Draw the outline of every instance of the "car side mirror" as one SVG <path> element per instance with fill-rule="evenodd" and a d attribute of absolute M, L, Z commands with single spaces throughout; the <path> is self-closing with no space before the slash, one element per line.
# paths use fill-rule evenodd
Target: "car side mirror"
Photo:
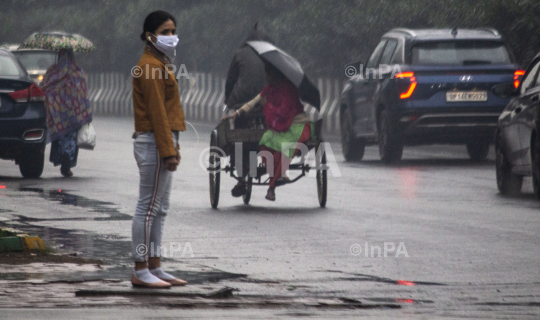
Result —
<path fill-rule="evenodd" d="M 492 92 L 497 96 L 501 98 L 510 98 L 515 97 L 519 95 L 519 91 L 517 90 L 513 84 L 500 84 L 502 85 L 497 85 L 492 88 Z"/>
<path fill-rule="evenodd" d="M 351 78 L 357 75 L 359 75 L 362 71 L 362 63 L 361 61 L 357 61 L 357 62 L 350 63 L 345 66 L 345 75 L 349 78 Z"/>

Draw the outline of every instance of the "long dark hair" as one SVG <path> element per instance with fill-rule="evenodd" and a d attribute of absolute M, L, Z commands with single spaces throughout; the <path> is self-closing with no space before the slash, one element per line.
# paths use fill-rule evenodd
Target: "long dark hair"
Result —
<path fill-rule="evenodd" d="M 169 13 L 165 11 L 159 10 L 151 13 L 147 16 L 144 22 L 143 27 L 143 31 L 141 35 L 141 40 L 145 41 L 150 44 L 146 36 L 146 32 L 149 32 L 155 35 L 155 31 L 164 23 L 171 19 L 176 27 L 176 21 L 174 17 Z"/>

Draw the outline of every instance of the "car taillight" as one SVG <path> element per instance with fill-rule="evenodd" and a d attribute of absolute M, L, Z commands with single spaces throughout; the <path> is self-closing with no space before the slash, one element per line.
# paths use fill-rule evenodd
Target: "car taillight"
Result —
<path fill-rule="evenodd" d="M 516 89 L 519 87 L 520 83 L 520 81 L 522 77 L 525 73 L 525 71 L 523 70 L 516 70 L 514 74 L 514 85 Z"/>
<path fill-rule="evenodd" d="M 401 79 L 414 77 L 414 72 L 402 72 L 404 73 L 399 73 L 395 75 L 396 78 L 400 78 Z"/>
<path fill-rule="evenodd" d="M 29 99 L 29 101 L 45 101 L 45 96 L 43 92 L 37 85 L 34 84 L 33 83 L 29 89 L 30 94 Z"/>
<path fill-rule="evenodd" d="M 27 102 L 29 97 L 29 91 L 28 89 L 24 89 L 22 90 L 21 90 L 10 93 L 8 94 L 17 102 Z"/>
<path fill-rule="evenodd" d="M 45 101 L 45 96 L 43 92 L 37 85 L 33 84 L 27 89 L 16 91 L 8 94 L 17 102 L 22 102 L 41 101 Z"/>
<path fill-rule="evenodd" d="M 400 73 L 396 74 L 395 78 L 398 79 L 408 79 L 410 80 L 410 84 L 407 90 L 399 95 L 401 99 L 405 99 L 410 98 L 416 88 L 417 84 L 416 79 L 414 76 L 414 72 L 402 72 L 404 73 Z"/>

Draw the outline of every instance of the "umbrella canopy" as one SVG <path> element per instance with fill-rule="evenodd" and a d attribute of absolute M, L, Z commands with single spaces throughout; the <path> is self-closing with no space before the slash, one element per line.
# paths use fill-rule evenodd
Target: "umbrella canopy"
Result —
<path fill-rule="evenodd" d="M 76 34 L 71 34 L 59 32 L 45 32 L 43 33 L 34 33 L 22 43 L 19 49 L 37 49 L 54 50 L 58 51 L 62 49 L 72 50 L 76 52 L 89 52 L 95 50 L 93 43 L 84 37 Z"/>
<path fill-rule="evenodd" d="M 269 43 L 264 41 L 250 41 L 246 43 L 265 61 L 271 64 L 282 72 L 299 90 L 300 98 L 313 106 L 318 110 L 320 109 L 320 95 L 319 91 L 308 78 L 305 74 L 299 62 L 295 59 L 280 49 Z"/>

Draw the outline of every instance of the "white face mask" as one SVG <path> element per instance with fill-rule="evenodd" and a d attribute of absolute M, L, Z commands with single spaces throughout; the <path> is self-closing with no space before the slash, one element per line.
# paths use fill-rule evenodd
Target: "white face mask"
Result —
<path fill-rule="evenodd" d="M 176 57 L 176 51 L 175 49 L 179 41 L 179 39 L 177 35 L 167 36 L 162 35 L 158 35 L 157 37 L 156 35 L 157 40 L 156 43 L 153 43 L 156 48 L 168 56 L 172 58 Z"/>

